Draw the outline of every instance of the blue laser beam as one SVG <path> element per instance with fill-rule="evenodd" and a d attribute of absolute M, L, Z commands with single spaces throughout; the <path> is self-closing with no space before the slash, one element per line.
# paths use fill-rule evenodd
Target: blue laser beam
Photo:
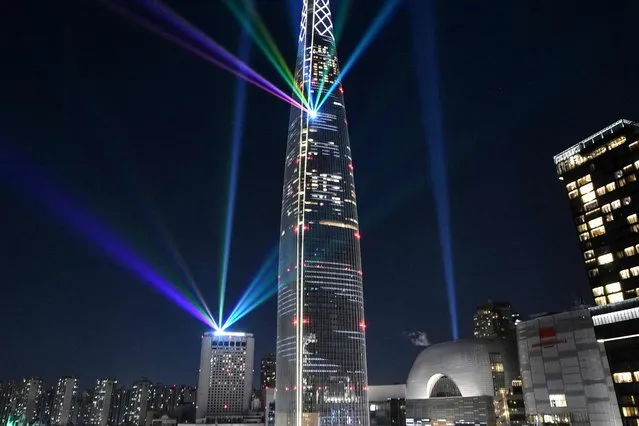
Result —
<path fill-rule="evenodd" d="M 324 95 L 320 94 L 317 95 L 317 105 L 312 109 L 316 111 L 320 109 L 328 99 L 333 92 L 340 86 L 344 78 L 349 72 L 388 21 L 402 0 L 387 0 L 382 8 L 373 21 L 341 70 L 334 82 L 328 89 Z"/>
<path fill-rule="evenodd" d="M 246 98 L 246 84 L 244 80 L 238 79 L 236 89 L 234 117 L 232 141 L 230 161 L 230 170 L 225 229 L 223 256 L 221 267 L 219 313 L 219 324 L 223 323 L 224 302 L 228 275 L 228 271 L 233 225 L 235 203 L 239 170 L 239 163 L 242 144 Z M 247 63 L 250 55 L 251 39 L 248 31 L 242 30 L 239 46 L 239 57 L 242 62 Z"/>
<path fill-rule="evenodd" d="M 276 276 L 278 253 L 278 247 L 274 246 L 269 252 L 266 259 L 263 263 L 247 288 L 243 293 L 240 299 L 222 326 L 222 329 L 226 329 L 241 318 L 246 315 L 248 307 L 254 307 L 250 310 L 254 309 L 256 301 L 260 299 L 261 295 L 271 286 L 271 281 L 276 280 Z"/>
<path fill-rule="evenodd" d="M 411 14 L 412 20 L 415 61 L 416 65 L 417 77 L 422 103 L 422 123 L 427 141 L 433 194 L 436 208 L 436 213 L 445 280 L 447 292 L 453 339 L 458 340 L 458 331 L 456 295 L 450 219 L 446 152 L 445 148 L 442 109 L 440 97 L 440 80 L 438 62 L 437 41 L 436 37 L 437 33 L 435 14 L 436 0 L 420 0 L 412 3 L 414 8 Z"/>

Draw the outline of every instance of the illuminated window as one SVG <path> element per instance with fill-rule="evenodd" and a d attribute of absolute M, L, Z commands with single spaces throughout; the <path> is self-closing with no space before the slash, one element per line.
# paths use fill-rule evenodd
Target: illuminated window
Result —
<path fill-rule="evenodd" d="M 612 211 L 611 206 L 610 204 L 606 204 L 602 206 L 602 212 L 605 213 L 610 213 Z"/>
<path fill-rule="evenodd" d="M 587 251 L 583 253 L 584 259 L 590 259 L 594 258 L 594 250 L 587 250 Z"/>
<path fill-rule="evenodd" d="M 623 407 L 622 408 L 622 413 L 624 417 L 634 417 L 639 416 L 639 410 L 637 407 L 629 406 L 625 406 Z"/>
<path fill-rule="evenodd" d="M 585 216 L 583 215 L 581 215 L 576 218 L 576 222 L 577 224 L 581 224 L 585 223 Z"/>
<path fill-rule="evenodd" d="M 634 245 L 626 248 L 625 247 L 624 252 L 625 256 L 632 256 L 636 254 Z"/>
<path fill-rule="evenodd" d="M 608 183 L 605 187 L 607 191 L 607 192 L 611 192 L 615 190 L 616 188 L 615 182 Z"/>
<path fill-rule="evenodd" d="M 605 215 L 605 220 L 606 222 L 610 222 L 614 220 L 614 218 L 613 214 L 610 213 Z"/>
<path fill-rule="evenodd" d="M 616 138 L 609 142 L 608 145 L 608 149 L 611 150 L 622 144 L 626 142 L 626 138 L 625 136 L 621 136 L 621 137 Z"/>
<path fill-rule="evenodd" d="M 585 264 L 590 267 L 596 265 L 597 263 L 596 259 L 589 259 L 585 261 Z"/>
<path fill-rule="evenodd" d="M 624 198 L 623 199 L 622 201 L 624 206 L 630 205 L 631 203 L 631 197 L 629 196 Z"/>
<path fill-rule="evenodd" d="M 620 200 L 616 200 L 611 203 L 611 206 L 614 211 L 615 210 L 621 207 L 621 203 Z"/>
<path fill-rule="evenodd" d="M 566 187 L 567 191 L 572 191 L 576 189 L 577 189 L 576 181 L 575 183 L 574 181 L 567 184 L 566 183 Z"/>
<path fill-rule="evenodd" d="M 580 234 L 579 238 L 581 242 L 588 241 L 586 240 L 590 239 L 590 234 L 588 232 Z"/>
<path fill-rule="evenodd" d="M 582 186 L 586 184 L 591 182 L 591 175 L 589 174 L 577 180 L 577 186 Z"/>
<path fill-rule="evenodd" d="M 597 288 L 593 288 L 592 291 L 594 296 L 603 296 L 604 294 L 604 288 L 602 287 L 595 287 Z"/>
<path fill-rule="evenodd" d="M 572 191 L 568 193 L 569 199 L 575 199 L 579 194 L 577 190 L 573 190 L 575 191 Z"/>
<path fill-rule="evenodd" d="M 589 228 L 591 229 L 599 227 L 603 225 L 603 219 L 600 217 L 598 217 L 594 219 L 589 221 L 588 224 Z"/>
<path fill-rule="evenodd" d="M 622 279 L 626 279 L 630 278 L 631 275 L 630 274 L 629 269 L 624 269 L 619 272 L 621 280 Z"/>
<path fill-rule="evenodd" d="M 598 268 L 593 268 L 588 271 L 588 276 L 591 278 L 595 277 L 599 275 L 599 271 Z"/>
<path fill-rule="evenodd" d="M 634 371 L 633 374 L 634 381 L 639 382 L 639 371 Z"/>
<path fill-rule="evenodd" d="M 636 182 L 637 179 L 635 174 L 631 174 L 626 177 L 626 178 L 628 181 L 629 182 Z"/>
<path fill-rule="evenodd" d="M 633 381 L 631 372 L 622 372 L 618 373 L 614 373 L 613 376 L 613 381 L 616 383 L 630 383 Z"/>
<path fill-rule="evenodd" d="M 595 304 L 598 306 L 606 305 L 607 304 L 605 296 L 600 296 L 602 297 L 596 297 L 595 300 Z"/>
<path fill-rule="evenodd" d="M 504 368 L 503 363 L 494 363 L 492 364 L 491 365 L 491 370 L 494 372 L 504 372 Z"/>
<path fill-rule="evenodd" d="M 614 172 L 614 177 L 617 178 L 621 178 L 623 175 L 623 171 L 621 170 L 619 170 Z"/>
<path fill-rule="evenodd" d="M 594 189 L 593 185 L 592 183 L 588 183 L 580 188 L 579 191 L 580 194 L 583 195 L 593 191 Z"/>
<path fill-rule="evenodd" d="M 631 232 L 635 233 L 639 233 L 639 225 L 635 224 L 632 224 L 630 228 Z"/>
<path fill-rule="evenodd" d="M 613 293 L 621 291 L 621 287 L 619 282 L 614 282 L 616 283 L 611 283 L 606 285 L 605 287 L 606 293 Z"/>
<path fill-rule="evenodd" d="M 608 264 L 613 262 L 614 260 L 612 253 L 608 253 L 598 257 L 597 260 L 600 265 L 603 265 Z"/>
<path fill-rule="evenodd" d="M 620 188 L 626 185 L 626 181 L 625 178 L 621 178 L 623 179 L 619 179 L 617 182 L 618 187 L 620 187 Z"/>
<path fill-rule="evenodd" d="M 595 200 L 596 196 L 596 195 L 593 191 L 582 196 L 581 199 L 584 204 L 589 202 Z"/>
<path fill-rule="evenodd" d="M 598 202 L 599 201 L 595 200 L 588 203 L 584 204 L 584 209 L 585 211 L 589 211 L 597 208 L 598 206 Z"/>
<path fill-rule="evenodd" d="M 588 230 L 588 228 L 586 224 L 580 224 L 577 228 L 578 232 L 584 232 Z"/>
<path fill-rule="evenodd" d="M 605 187 L 601 187 L 596 190 L 596 195 L 598 196 L 602 196 L 606 194 L 606 189 Z M 569 195 L 570 197 L 570 194 Z"/>
<path fill-rule="evenodd" d="M 626 217 L 627 221 L 629 224 L 633 224 L 637 223 L 637 214 L 633 214 Z"/>
<path fill-rule="evenodd" d="M 620 293 L 616 293 L 608 295 L 607 298 L 609 303 L 615 303 L 620 302 L 624 300 L 623 293 L 619 292 Z"/>
<path fill-rule="evenodd" d="M 637 266 L 635 266 L 630 268 L 630 273 L 631 271 L 632 276 L 639 276 L 639 267 Z"/>
<path fill-rule="evenodd" d="M 593 229 L 591 232 L 592 238 L 597 237 L 606 233 L 605 228 L 606 227 L 602 226 L 601 227 Z"/>
<path fill-rule="evenodd" d="M 550 394 L 549 396 L 550 402 L 550 406 L 553 407 L 567 407 L 566 398 L 565 399 L 565 394 Z"/>

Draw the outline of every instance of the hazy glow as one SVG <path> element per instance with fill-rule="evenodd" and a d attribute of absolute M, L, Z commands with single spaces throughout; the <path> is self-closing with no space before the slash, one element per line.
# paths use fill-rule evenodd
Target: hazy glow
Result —
<path fill-rule="evenodd" d="M 454 270 L 447 175 L 447 165 L 441 103 L 439 90 L 440 84 L 436 38 L 437 33 L 434 6 L 435 0 L 422 0 L 413 4 L 414 8 L 411 14 L 413 18 L 413 38 L 418 86 L 422 104 L 422 123 L 428 145 L 429 160 L 433 193 L 436 210 L 443 267 L 449 305 L 452 334 L 454 340 L 458 340 L 458 328 L 456 304 L 456 294 L 454 278 Z"/>

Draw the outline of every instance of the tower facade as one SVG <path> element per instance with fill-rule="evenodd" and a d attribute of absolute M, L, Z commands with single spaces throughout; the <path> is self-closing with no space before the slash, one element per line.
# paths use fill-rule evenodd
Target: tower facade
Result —
<path fill-rule="evenodd" d="M 52 424 L 57 425 L 66 425 L 70 423 L 75 423 L 73 418 L 77 408 L 78 380 L 71 377 L 64 377 L 59 379 L 55 388 L 55 393 L 52 412 Z"/>
<path fill-rule="evenodd" d="M 507 302 L 497 302 L 490 300 L 488 302 L 478 306 L 473 318 L 474 324 L 474 329 L 473 334 L 475 338 L 486 338 L 515 339 L 516 329 L 515 329 L 517 314 L 513 313 L 511 304 Z"/>
<path fill-rule="evenodd" d="M 220 332 L 206 332 L 202 338 L 201 358 L 196 401 L 196 421 L 201 422 L 219 422 L 228 423 L 241 417 L 248 411 L 253 382 L 254 352 L 254 338 L 252 334 L 246 333 Z"/>
<path fill-rule="evenodd" d="M 260 378 L 260 389 L 264 390 L 269 389 L 275 389 L 276 371 L 276 359 L 275 355 L 269 354 L 261 359 Z"/>
<path fill-rule="evenodd" d="M 278 319 L 275 421 L 278 426 L 369 425 L 364 311 L 359 228 L 352 161 L 342 87 L 338 80 L 339 70 L 329 0 L 303 0 L 302 14 L 295 74 L 297 85 L 308 103 L 308 111 L 292 108 L 289 120 L 282 207 L 278 286 Z"/>

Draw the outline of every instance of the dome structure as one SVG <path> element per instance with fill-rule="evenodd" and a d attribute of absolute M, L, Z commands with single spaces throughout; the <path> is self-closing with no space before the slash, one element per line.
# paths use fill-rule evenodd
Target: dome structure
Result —
<path fill-rule="evenodd" d="M 508 387 L 514 377 L 519 376 L 515 343 L 506 340 L 486 339 L 469 339 L 449 342 L 428 346 L 419 354 L 412 367 L 406 383 L 406 400 L 448 397 L 462 397 L 495 396 L 495 376 L 499 381 L 503 372 L 503 383 L 497 383 L 497 387 Z"/>

